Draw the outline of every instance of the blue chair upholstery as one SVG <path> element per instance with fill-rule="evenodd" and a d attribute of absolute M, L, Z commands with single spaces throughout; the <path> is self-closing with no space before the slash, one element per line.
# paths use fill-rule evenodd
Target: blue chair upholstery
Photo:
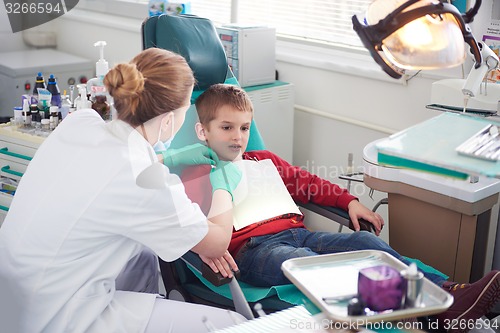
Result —
<path fill-rule="evenodd" d="M 194 104 L 198 96 L 211 85 L 221 83 L 239 85 L 228 65 L 224 49 L 214 26 L 210 20 L 196 16 L 183 14 L 177 15 L 165 14 L 148 18 L 142 23 L 143 49 L 157 47 L 175 52 L 183 56 L 193 71 L 196 81 L 191 100 L 192 105 L 186 115 L 185 124 L 176 136 L 172 143 L 172 148 L 178 148 L 198 141 L 194 129 L 197 117 Z M 253 120 L 250 130 L 250 139 L 247 147 L 247 151 L 266 149 L 261 135 Z"/>
<path fill-rule="evenodd" d="M 225 81 L 228 68 L 227 59 L 223 48 L 214 26 L 209 20 L 192 15 L 174 15 L 164 14 L 147 20 L 144 27 L 145 37 L 143 38 L 144 48 L 152 47 L 156 47 L 172 51 L 183 56 L 192 69 L 197 80 L 195 90 L 202 91 L 215 83 L 221 83 Z"/>

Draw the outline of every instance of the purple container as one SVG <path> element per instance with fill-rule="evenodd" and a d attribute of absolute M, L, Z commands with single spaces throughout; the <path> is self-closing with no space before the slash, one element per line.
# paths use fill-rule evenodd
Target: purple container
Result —
<path fill-rule="evenodd" d="M 359 271 L 358 280 L 358 295 L 360 299 L 370 310 L 375 311 L 395 310 L 401 308 L 402 304 L 404 289 L 403 279 L 399 271 L 387 265 L 380 265 L 362 269 Z"/>

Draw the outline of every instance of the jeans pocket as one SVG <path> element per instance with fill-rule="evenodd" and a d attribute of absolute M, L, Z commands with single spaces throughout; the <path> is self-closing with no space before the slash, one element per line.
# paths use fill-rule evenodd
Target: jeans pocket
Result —
<path fill-rule="evenodd" d="M 247 240 L 247 241 L 238 251 L 235 255 L 234 258 L 237 263 L 239 263 L 245 255 L 245 254 L 248 250 L 252 248 L 252 241 L 253 237 L 252 237 Z"/>
<path fill-rule="evenodd" d="M 252 248 L 256 246 L 256 237 L 250 237 L 243 247 L 244 248 Z"/>

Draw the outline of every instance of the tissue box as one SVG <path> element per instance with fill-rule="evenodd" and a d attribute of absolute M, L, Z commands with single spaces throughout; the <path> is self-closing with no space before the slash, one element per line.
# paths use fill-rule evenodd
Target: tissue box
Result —
<path fill-rule="evenodd" d="M 165 13 L 168 14 L 191 14 L 191 3 L 182 1 L 176 2 L 171 2 L 167 0 L 150 0 L 148 5 L 149 11 L 149 16 L 157 16 Z"/>
<path fill-rule="evenodd" d="M 360 270 L 358 276 L 358 297 L 364 304 L 368 308 L 373 311 L 381 311 L 399 309 L 402 305 L 404 289 L 403 278 L 399 271 L 388 265 L 382 265 L 365 268 Z"/>
<path fill-rule="evenodd" d="M 191 3 L 189 2 L 174 2 L 166 1 L 165 4 L 165 13 L 170 14 L 191 14 Z"/>

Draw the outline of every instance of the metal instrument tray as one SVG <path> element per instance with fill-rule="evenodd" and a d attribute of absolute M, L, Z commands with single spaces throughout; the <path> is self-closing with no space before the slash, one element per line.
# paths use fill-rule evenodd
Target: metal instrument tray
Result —
<path fill-rule="evenodd" d="M 458 146 L 455 150 L 460 154 L 467 156 L 490 161 L 500 161 L 500 141 L 499 128 L 497 125 L 489 124 L 487 126 Z"/>
<path fill-rule="evenodd" d="M 349 300 L 357 295 L 358 274 L 361 269 L 379 265 L 389 265 L 400 271 L 409 267 L 389 254 L 381 251 L 371 250 L 362 250 L 343 253 L 322 255 L 289 259 L 282 264 L 282 269 L 285 275 L 300 290 L 330 319 L 343 322 L 352 322 L 363 323 L 385 321 L 392 321 L 434 314 L 442 312 L 449 308 L 453 302 L 452 296 L 426 278 L 424 278 L 422 303 L 419 307 L 390 310 L 379 312 L 370 312 L 365 315 L 355 316 L 348 316 L 347 307 Z"/>

